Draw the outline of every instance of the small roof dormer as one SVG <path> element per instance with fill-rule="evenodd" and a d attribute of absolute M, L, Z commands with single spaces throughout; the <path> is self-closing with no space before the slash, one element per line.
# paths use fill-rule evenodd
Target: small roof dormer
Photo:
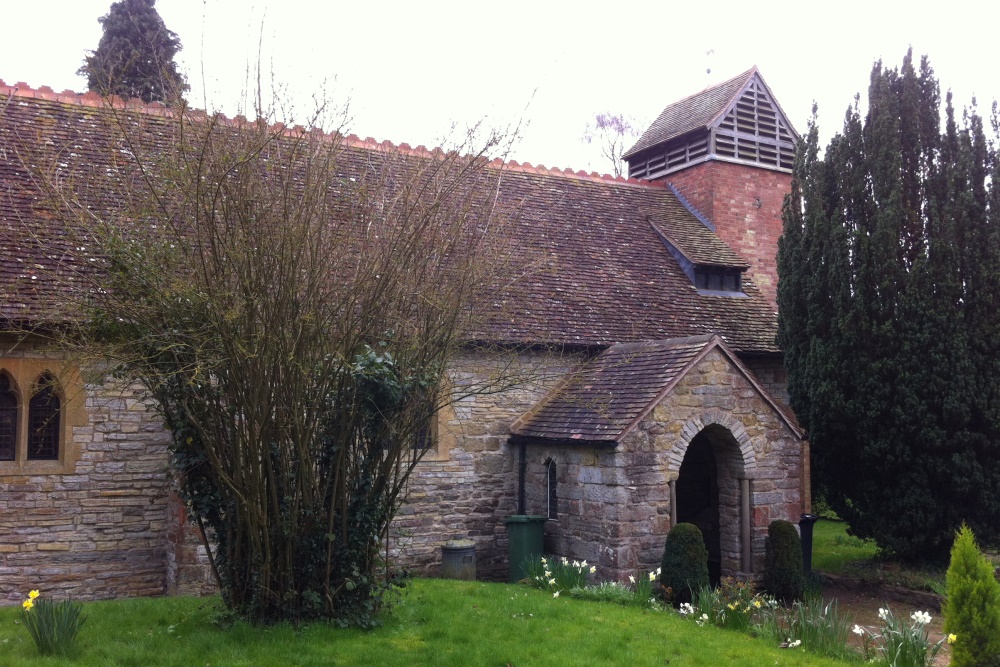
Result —
<path fill-rule="evenodd" d="M 792 169 L 798 136 L 755 66 L 738 76 L 667 106 L 636 143 L 623 157 L 629 163 L 629 178 L 657 179 L 707 160 L 721 160 L 786 172 Z"/>

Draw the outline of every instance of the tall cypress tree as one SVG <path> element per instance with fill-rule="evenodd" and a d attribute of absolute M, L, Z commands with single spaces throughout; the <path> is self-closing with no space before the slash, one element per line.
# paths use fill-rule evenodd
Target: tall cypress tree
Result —
<path fill-rule="evenodd" d="M 989 544 L 1000 538 L 1000 429 L 1000 168 L 974 107 L 958 123 L 949 96 L 942 129 L 940 89 L 926 57 L 917 69 L 908 53 L 901 68 L 891 71 L 877 62 L 871 73 L 866 118 L 860 118 L 858 101 L 848 112 L 843 128 L 820 158 L 814 126 L 804 140 L 795 171 L 778 258 L 779 342 L 785 350 L 791 402 L 812 443 L 814 484 L 858 536 L 875 539 L 882 548 L 904 558 L 946 560 L 953 533 L 964 519 Z"/>
<path fill-rule="evenodd" d="M 181 42 L 175 33 L 167 29 L 155 6 L 155 0 L 121 0 L 112 4 L 108 13 L 99 19 L 104 31 L 97 50 L 88 55 L 78 73 L 87 76 L 89 89 L 104 95 L 113 94 L 126 98 L 139 98 L 145 101 L 168 101 L 182 94 L 188 88 L 173 59 L 181 48 Z"/>

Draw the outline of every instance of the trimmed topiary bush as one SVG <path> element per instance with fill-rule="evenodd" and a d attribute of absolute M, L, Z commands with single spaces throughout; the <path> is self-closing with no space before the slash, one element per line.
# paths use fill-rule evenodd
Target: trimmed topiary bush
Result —
<path fill-rule="evenodd" d="M 957 534 L 951 552 L 951 558 L 946 578 L 947 584 L 947 595 L 944 609 L 945 621 L 944 628 L 951 641 L 952 665 L 956 667 L 983 667 L 1000 665 L 1000 584 L 995 579 L 993 567 L 980 551 L 972 531 L 968 526 L 963 525 Z"/>
<path fill-rule="evenodd" d="M 709 585 L 708 554 L 702 534 L 698 527 L 689 523 L 678 523 L 668 532 L 661 568 L 661 584 L 670 590 L 672 603 L 676 606 L 692 600 L 693 593 Z"/>
<path fill-rule="evenodd" d="M 768 593 L 786 603 L 802 599 L 804 590 L 803 560 L 800 537 L 792 522 L 781 520 L 775 520 L 770 523 L 766 543 L 765 563 L 763 579 L 763 584 Z"/>

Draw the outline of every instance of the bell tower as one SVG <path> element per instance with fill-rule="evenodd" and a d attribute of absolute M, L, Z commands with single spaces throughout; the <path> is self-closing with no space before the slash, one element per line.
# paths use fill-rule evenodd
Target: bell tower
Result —
<path fill-rule="evenodd" d="M 624 157 L 629 164 L 629 177 L 668 182 L 685 205 L 696 210 L 719 237 L 747 261 L 753 282 L 776 308 L 776 261 L 777 243 L 782 231 L 782 207 L 785 195 L 790 192 L 791 175 L 798 136 L 755 66 L 738 76 L 667 106 Z"/>

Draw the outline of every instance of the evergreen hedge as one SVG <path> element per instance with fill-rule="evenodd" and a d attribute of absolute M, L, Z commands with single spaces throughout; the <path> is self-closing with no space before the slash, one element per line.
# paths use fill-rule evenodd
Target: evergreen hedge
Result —
<path fill-rule="evenodd" d="M 763 583 L 766 590 L 776 598 L 786 603 L 802 599 L 805 584 L 801 543 L 797 530 L 791 522 L 783 520 L 774 520 L 769 524 L 766 545 L 764 577 Z"/>
<path fill-rule="evenodd" d="M 672 602 L 676 605 L 686 602 L 691 602 L 693 593 L 709 585 L 708 560 L 708 552 L 700 529 L 691 523 L 678 523 L 672 527 L 667 536 L 661 569 L 661 584 L 672 592 Z"/>

